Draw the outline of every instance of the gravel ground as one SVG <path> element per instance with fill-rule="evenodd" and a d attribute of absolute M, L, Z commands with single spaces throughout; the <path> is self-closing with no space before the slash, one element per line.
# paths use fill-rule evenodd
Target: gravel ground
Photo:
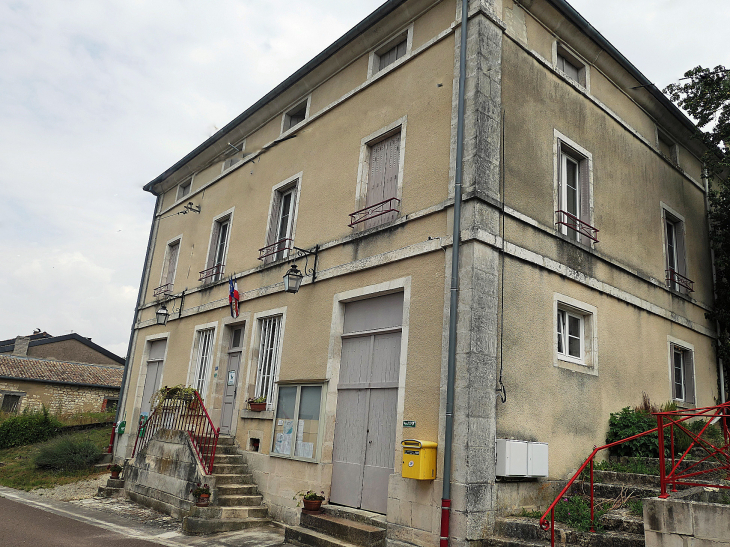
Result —
<path fill-rule="evenodd" d="M 108 474 L 105 474 L 97 478 L 84 480 L 74 483 L 57 486 L 53 488 L 41 488 L 32 490 L 32 494 L 60 501 L 69 501 L 85 499 L 94 497 L 97 493 L 98 487 L 107 485 Z"/>

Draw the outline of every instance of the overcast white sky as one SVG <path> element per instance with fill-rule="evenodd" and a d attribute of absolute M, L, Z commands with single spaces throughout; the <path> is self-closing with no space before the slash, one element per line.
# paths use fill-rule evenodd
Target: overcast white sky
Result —
<path fill-rule="evenodd" d="M 78 332 L 124 357 L 155 200 L 141 188 L 335 40 L 383 2 L 379 0 L 215 0 L 207 2 L 187 0 L 69 0 L 0 0 L 0 339 L 29 334 L 37 327 L 56 335 Z M 730 1 L 714 0 L 573 0 L 572 5 L 660 88 L 680 77 L 684 71 L 699 64 L 730 66 L 728 35 Z"/>

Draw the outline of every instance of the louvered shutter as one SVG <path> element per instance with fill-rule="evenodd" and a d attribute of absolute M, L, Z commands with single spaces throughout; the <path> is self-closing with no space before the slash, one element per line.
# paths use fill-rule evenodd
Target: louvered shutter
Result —
<path fill-rule="evenodd" d="M 558 183 L 557 187 L 558 193 L 558 210 L 564 210 L 563 187 L 564 182 L 563 180 L 563 176 L 564 169 L 563 165 L 564 161 L 564 155 L 562 146 L 562 142 L 558 138 L 557 144 L 558 154 L 557 169 Z M 557 220 L 563 220 L 562 215 L 561 216 L 557 216 Z"/>
<path fill-rule="evenodd" d="M 206 264 L 206 269 L 212 268 L 215 264 L 215 260 L 218 244 L 217 246 L 220 232 L 220 222 L 215 222 L 213 226 L 210 243 L 208 256 Z"/>
<path fill-rule="evenodd" d="M 177 261 L 180 245 L 178 241 L 174 245 L 169 246 L 167 266 L 167 273 L 165 279 L 165 283 L 169 284 L 173 284 L 174 280 Z"/>
<path fill-rule="evenodd" d="M 682 276 L 687 277 L 686 249 L 685 246 L 685 224 L 682 222 L 675 222 L 675 235 L 677 271 Z M 681 292 L 687 294 L 688 290 L 680 284 L 678 287 Z"/>
<path fill-rule="evenodd" d="M 271 245 L 277 241 L 278 227 L 278 223 L 280 214 L 281 202 L 281 192 L 275 191 L 274 193 L 266 240 L 266 246 Z M 268 263 L 274 261 L 276 258 L 276 254 L 272 254 L 264 259 L 264 263 Z M 274 251 L 272 249 L 268 249 L 266 253 Z"/>
<path fill-rule="evenodd" d="M 590 225 L 592 225 L 590 202 L 591 200 L 589 174 L 588 158 L 582 158 L 579 163 L 580 207 L 580 220 Z M 581 234 L 581 242 L 588 245 L 593 241 L 591 239 Z"/>
<path fill-rule="evenodd" d="M 693 352 L 689 350 L 684 350 L 684 367 L 685 389 L 685 402 L 691 404 L 695 404 L 694 368 L 693 357 Z"/>
<path fill-rule="evenodd" d="M 366 207 L 372 206 L 390 198 L 395 198 L 397 194 L 399 163 L 400 132 L 372 146 L 370 158 L 370 166 L 367 186 Z M 365 222 L 365 228 L 376 226 L 394 219 L 398 215 L 394 213 L 389 213 L 374 218 Z"/>

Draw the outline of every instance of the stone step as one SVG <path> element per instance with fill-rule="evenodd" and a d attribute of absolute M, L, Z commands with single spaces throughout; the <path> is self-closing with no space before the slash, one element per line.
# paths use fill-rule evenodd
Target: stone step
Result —
<path fill-rule="evenodd" d="M 233 445 L 225 445 L 221 446 L 217 446 L 216 453 L 215 457 L 217 462 L 218 457 L 222 455 L 234 455 L 238 454 L 238 450 L 237 446 Z"/>
<path fill-rule="evenodd" d="M 107 487 L 116 488 L 124 488 L 124 480 L 122 479 L 115 479 L 109 478 L 106 485 Z"/>
<path fill-rule="evenodd" d="M 246 462 L 244 456 L 240 454 L 218 454 L 217 452 L 215 459 L 214 465 L 246 465 Z"/>
<path fill-rule="evenodd" d="M 583 547 L 645 547 L 644 534 L 639 534 L 613 531 L 608 531 L 600 533 L 583 532 L 572 529 L 561 523 L 556 523 L 555 530 L 556 543 L 576 545 Z M 496 519 L 495 526 L 495 536 L 512 541 L 513 537 L 528 542 L 550 542 L 550 532 L 540 529 L 539 520 L 521 517 L 504 517 Z"/>
<path fill-rule="evenodd" d="M 507 537 L 496 536 L 492 536 L 481 541 L 482 546 L 485 547 L 550 547 L 550 541 L 538 541 Z"/>
<path fill-rule="evenodd" d="M 285 543 L 290 543 L 295 545 L 315 547 L 357 547 L 353 544 L 327 535 L 320 532 L 299 526 L 285 526 Z"/>
<path fill-rule="evenodd" d="M 239 506 L 259 506 L 264 498 L 260 495 L 235 495 L 231 496 L 225 495 L 217 497 L 217 504 L 222 507 Z"/>
<path fill-rule="evenodd" d="M 218 446 L 228 446 L 235 445 L 235 439 L 233 436 L 223 435 L 219 435 L 218 442 Z"/>
<path fill-rule="evenodd" d="M 200 507 L 192 506 L 189 516 L 194 517 L 208 519 L 235 519 L 258 518 L 264 518 L 268 517 L 268 507 L 261 505 L 260 506 L 238 507 L 224 507 L 216 506 Z"/>
<path fill-rule="evenodd" d="M 384 529 L 344 518 L 323 513 L 317 514 L 302 512 L 299 526 L 332 536 L 336 538 L 356 545 L 377 547 L 385 545 L 385 539 L 386 533 Z"/>
<path fill-rule="evenodd" d="M 184 535 L 200 535 L 239 530 L 262 526 L 271 522 L 271 518 L 255 518 L 233 519 L 209 519 L 197 517 L 188 516 L 184 517 L 182 526 Z"/>
<path fill-rule="evenodd" d="M 638 487 L 660 488 L 660 476 L 640 474 L 615 472 L 611 471 L 602 471 L 594 470 L 594 482 L 599 483 L 628 485 Z"/>
<path fill-rule="evenodd" d="M 116 497 L 123 497 L 125 493 L 124 487 L 120 488 L 104 486 L 99 486 L 97 493 L 97 497 L 109 498 Z"/>
<path fill-rule="evenodd" d="M 234 474 L 241 475 L 248 472 L 247 465 L 243 464 L 220 464 L 216 461 L 213 467 L 213 475 L 224 474 Z"/>
<path fill-rule="evenodd" d="M 661 489 L 644 486 L 632 486 L 620 484 L 594 483 L 594 496 L 598 498 L 616 499 L 620 496 L 624 497 L 629 494 L 632 498 L 642 498 L 655 497 L 659 495 Z M 571 494 L 579 494 L 590 495 L 590 482 L 584 481 L 576 481 L 571 488 Z"/>
<path fill-rule="evenodd" d="M 335 505 L 325 504 L 321 506 L 323 511 L 326 514 L 347 519 L 353 521 L 358 522 L 372 526 L 382 528 L 384 531 L 387 527 L 387 520 L 386 515 L 371 512 L 359 509 Z"/>
<path fill-rule="evenodd" d="M 253 475 L 249 473 L 238 474 L 234 474 L 214 473 L 216 486 L 227 485 L 253 484 Z"/>
<path fill-rule="evenodd" d="M 629 533 L 633 534 L 644 535 L 644 525 L 643 518 L 638 516 L 609 513 L 601 517 L 601 523 L 606 530 Z"/>
<path fill-rule="evenodd" d="M 256 484 L 225 484 L 216 486 L 216 487 L 219 496 L 250 495 L 258 495 L 258 490 Z"/>
<path fill-rule="evenodd" d="M 108 453 L 104 452 L 102 454 L 98 464 L 107 465 L 111 464 L 113 460 L 113 454 Z"/>

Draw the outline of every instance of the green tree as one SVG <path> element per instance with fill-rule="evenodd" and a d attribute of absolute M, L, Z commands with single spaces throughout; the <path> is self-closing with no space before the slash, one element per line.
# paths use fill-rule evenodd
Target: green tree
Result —
<path fill-rule="evenodd" d="M 713 311 L 706 316 L 719 322 L 718 356 L 722 359 L 725 369 L 726 395 L 728 384 L 728 366 L 730 362 L 730 140 L 730 71 L 721 65 L 711 69 L 699 66 L 686 72 L 679 83 L 668 85 L 664 91 L 672 100 L 695 120 L 699 129 L 695 136 L 706 145 L 707 151 L 702 159 L 710 182 L 710 238 L 713 251 L 716 277 L 716 296 Z"/>

